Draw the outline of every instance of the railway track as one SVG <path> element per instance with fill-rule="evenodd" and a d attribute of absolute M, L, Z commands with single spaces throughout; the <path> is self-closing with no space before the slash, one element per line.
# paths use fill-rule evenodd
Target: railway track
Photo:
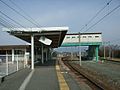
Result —
<path fill-rule="evenodd" d="M 110 60 L 110 58 L 106 58 L 105 61 L 116 62 L 116 63 L 120 63 L 120 59 L 111 58 Z"/>
<path fill-rule="evenodd" d="M 67 61 L 63 61 L 66 66 L 78 77 L 80 78 L 78 78 L 80 82 L 82 81 L 83 82 L 89 86 L 92 90 L 104 90 L 103 87 L 102 87 L 98 85 L 94 82 L 92 81 L 78 70 L 78 69 L 80 66 L 72 64 L 69 62 L 68 63 L 68 59 Z"/>
<path fill-rule="evenodd" d="M 119 64 L 120 66 L 120 61 L 116 60 L 106 60 L 104 61 L 109 62 L 115 64 Z"/>

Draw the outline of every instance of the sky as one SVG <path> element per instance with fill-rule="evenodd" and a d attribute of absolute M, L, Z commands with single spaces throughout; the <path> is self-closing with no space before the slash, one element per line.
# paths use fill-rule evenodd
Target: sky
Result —
<path fill-rule="evenodd" d="M 77 32 L 85 33 L 86 30 L 98 21 L 104 16 L 120 4 L 120 0 L 112 0 L 110 4 L 96 17 L 93 21 L 86 26 L 85 25 L 87 24 L 89 20 L 95 16 L 97 12 L 103 8 L 110 0 L 1 0 L 3 1 L 11 7 L 18 11 L 19 13 L 23 15 L 29 19 L 31 19 L 27 16 L 28 15 L 33 18 L 39 25 L 39 27 L 47 27 L 68 26 L 69 28 L 68 34 L 69 33 L 79 33 Z M 102 32 L 103 41 L 107 42 L 109 41 L 112 43 L 116 44 L 120 44 L 120 7 L 106 17 L 100 22 L 86 32 Z M 26 20 L 18 14 L 1 2 L 0 3 L 0 11 L 4 12 L 7 15 L 11 18 L 15 20 L 25 27 L 37 27 Z M 8 19 L 9 23 L 10 21 L 14 27 L 20 27 L 20 26 Z M 1 36 L 3 32 L 2 31 L 3 26 L 0 25 L 0 34 Z M 6 35 L 5 32 L 3 36 L 7 39 L 9 39 L 5 37 L 9 37 L 7 33 Z M 23 10 L 21 10 L 13 4 L 14 3 L 22 9 Z M 0 14 L 0 18 L 5 18 L 1 13 Z M 86 27 L 82 30 L 81 30 L 84 26 Z M 11 42 L 15 40 L 13 39 L 11 39 Z M 25 13 L 27 13 L 28 14 L 26 15 Z M 0 21 L 1 23 L 1 19 Z"/>

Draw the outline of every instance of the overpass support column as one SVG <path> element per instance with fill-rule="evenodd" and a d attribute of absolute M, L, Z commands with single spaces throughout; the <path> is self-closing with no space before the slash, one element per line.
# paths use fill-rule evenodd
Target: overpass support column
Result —
<path fill-rule="evenodd" d="M 33 71 L 34 67 L 34 35 L 31 35 L 31 68 Z"/>
<path fill-rule="evenodd" d="M 96 61 L 98 62 L 99 57 L 98 56 L 99 46 L 97 45 L 95 49 Z"/>

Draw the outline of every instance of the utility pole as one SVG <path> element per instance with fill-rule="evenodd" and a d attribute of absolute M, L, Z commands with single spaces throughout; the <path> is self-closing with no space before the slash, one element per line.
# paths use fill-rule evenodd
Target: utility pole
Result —
<path fill-rule="evenodd" d="M 80 66 L 82 65 L 81 62 L 81 52 L 80 41 L 80 31 L 79 33 L 79 54 Z"/>

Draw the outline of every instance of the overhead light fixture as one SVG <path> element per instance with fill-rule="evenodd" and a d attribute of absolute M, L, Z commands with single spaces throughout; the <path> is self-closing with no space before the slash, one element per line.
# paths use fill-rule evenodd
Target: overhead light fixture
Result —
<path fill-rule="evenodd" d="M 41 36 L 39 40 L 40 42 L 46 45 L 51 45 L 52 41 L 52 40 L 49 39 L 44 36 Z"/>

